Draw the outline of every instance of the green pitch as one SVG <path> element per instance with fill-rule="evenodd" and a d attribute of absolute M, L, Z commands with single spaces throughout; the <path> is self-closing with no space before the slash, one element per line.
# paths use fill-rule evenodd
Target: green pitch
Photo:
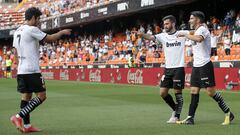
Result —
<path fill-rule="evenodd" d="M 48 98 L 45 103 L 35 110 L 31 115 L 31 121 L 33 125 L 42 129 L 43 131 L 35 135 L 239 135 L 240 119 L 240 93 L 227 91 L 221 93 L 234 113 L 236 118 L 231 126 L 223 126 L 219 125 L 223 122 L 224 115 L 213 100 L 214 99 L 209 98 L 203 90 L 200 97 L 200 103 L 197 112 L 195 121 L 196 125 L 192 126 L 180 125 L 168 125 L 165 123 L 170 116 L 171 111 L 170 109 L 159 96 L 159 87 L 143 86 L 119 85 L 109 84 L 89 83 L 81 82 L 59 81 L 47 81 L 48 94 Z M 19 106 L 20 96 L 16 91 L 16 81 L 8 79 L 0 79 L 0 135 L 15 135 L 20 134 L 9 121 L 10 116 L 19 111 Z M 190 96 L 189 90 L 185 90 L 184 95 L 184 106 L 181 119 L 185 118 L 187 114 Z"/>

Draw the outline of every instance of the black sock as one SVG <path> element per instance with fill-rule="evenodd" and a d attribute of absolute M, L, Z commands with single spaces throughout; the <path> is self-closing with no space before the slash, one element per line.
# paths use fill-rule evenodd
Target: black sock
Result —
<path fill-rule="evenodd" d="M 224 101 L 223 97 L 221 95 L 219 92 L 215 92 L 217 93 L 212 97 L 218 104 L 221 109 L 224 113 L 227 113 L 231 110 L 229 108 Z"/>
<path fill-rule="evenodd" d="M 175 94 L 176 98 L 176 103 L 177 101 L 176 108 L 176 112 L 175 117 L 180 118 L 180 115 L 182 110 L 183 104 L 183 100 L 182 93 L 177 93 Z"/>
<path fill-rule="evenodd" d="M 21 111 L 19 112 L 19 116 L 22 118 L 23 118 L 29 114 L 31 112 L 38 106 L 42 103 L 41 99 L 37 97 L 34 98 L 27 104 L 28 105 L 21 109 Z"/>
<path fill-rule="evenodd" d="M 190 117 L 194 118 L 196 110 L 198 106 L 199 100 L 199 94 L 192 94 L 191 97 L 191 102 L 189 108 L 189 112 L 188 116 L 192 116 Z"/>
<path fill-rule="evenodd" d="M 162 99 L 171 107 L 174 112 L 175 110 L 176 105 L 171 95 L 169 93 L 167 96 Z"/>
<path fill-rule="evenodd" d="M 24 124 L 30 124 L 30 115 L 29 114 L 24 117 L 23 118 Z M 20 108 L 22 109 L 26 106 L 28 106 L 26 105 L 30 102 L 22 100 L 21 101 Z"/>

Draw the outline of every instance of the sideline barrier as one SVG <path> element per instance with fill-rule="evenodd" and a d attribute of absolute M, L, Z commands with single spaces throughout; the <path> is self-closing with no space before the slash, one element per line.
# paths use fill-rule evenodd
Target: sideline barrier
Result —
<path fill-rule="evenodd" d="M 46 80 L 62 80 L 81 81 L 90 82 L 113 83 L 128 84 L 143 85 L 150 85 L 155 86 L 159 85 L 164 72 L 164 68 L 81 68 L 83 69 L 77 68 L 73 69 L 69 68 L 66 69 L 63 68 L 59 69 L 42 69 L 42 73 L 43 75 Z M 219 89 L 240 90 L 240 68 L 214 68 L 215 72 L 216 88 Z M 189 68 L 185 68 L 186 73 L 185 82 L 186 87 L 190 87 L 191 70 L 193 69 Z M 0 71 L 0 78 L 4 77 L 3 76 L 3 71 Z M 13 77 L 17 76 L 16 75 L 16 71 L 13 71 Z"/>

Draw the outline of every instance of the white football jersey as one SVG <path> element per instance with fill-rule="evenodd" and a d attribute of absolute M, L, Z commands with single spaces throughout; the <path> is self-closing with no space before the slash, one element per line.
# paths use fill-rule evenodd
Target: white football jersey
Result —
<path fill-rule="evenodd" d="M 188 31 L 178 31 L 173 34 L 163 33 L 162 33 L 155 35 L 157 41 L 161 43 L 163 47 L 163 49 L 165 56 L 165 68 L 173 68 L 184 67 L 184 51 L 186 38 L 184 37 L 177 37 L 177 33 L 180 32 L 187 32 L 188 34 Z"/>
<path fill-rule="evenodd" d="M 194 58 L 193 65 L 195 67 L 201 67 L 208 63 L 209 62 L 211 58 L 210 59 L 211 51 L 211 35 L 209 31 L 206 27 L 202 26 L 201 26 L 195 31 L 194 35 L 199 35 L 203 37 L 205 39 L 201 42 L 195 42 L 193 41 L 192 47 L 193 51 L 193 60 Z"/>
<path fill-rule="evenodd" d="M 40 73 L 39 61 L 40 57 L 39 50 L 39 41 L 43 40 L 47 35 L 47 34 L 43 32 L 38 28 L 34 26 L 24 25 L 23 25 L 17 29 L 14 34 L 13 45 L 13 47 L 15 47 L 17 51 L 18 57 L 18 69 L 17 74 L 25 74 Z"/>

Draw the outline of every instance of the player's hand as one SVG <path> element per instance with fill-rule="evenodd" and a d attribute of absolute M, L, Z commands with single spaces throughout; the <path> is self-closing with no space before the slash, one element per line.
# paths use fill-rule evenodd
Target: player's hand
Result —
<path fill-rule="evenodd" d="M 73 29 L 63 29 L 65 30 L 61 30 L 61 33 L 64 35 L 70 35 L 72 30 Z"/>

